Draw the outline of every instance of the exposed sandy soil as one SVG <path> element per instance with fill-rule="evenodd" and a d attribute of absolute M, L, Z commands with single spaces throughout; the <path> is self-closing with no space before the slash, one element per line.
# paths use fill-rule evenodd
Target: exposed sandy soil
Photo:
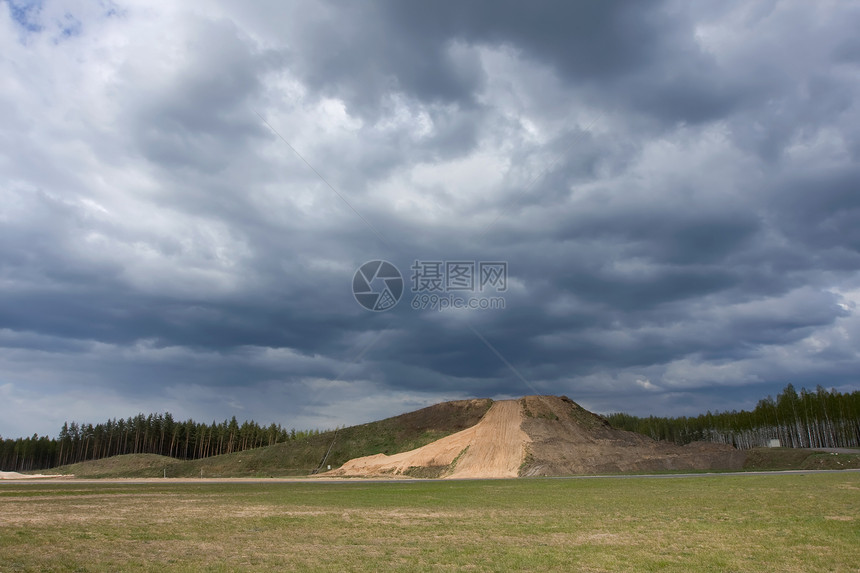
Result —
<path fill-rule="evenodd" d="M 520 475 L 527 476 L 645 472 L 678 470 L 742 469 L 746 454 L 728 445 L 698 442 L 680 446 L 667 442 L 659 442 L 640 434 L 612 428 L 605 419 L 584 409 L 568 398 L 553 396 L 528 396 L 520 400 L 525 415 L 522 427 L 531 439 L 528 449 L 527 458 Z"/>
<path fill-rule="evenodd" d="M 67 475 L 57 475 L 35 474 L 23 474 L 15 472 L 0 471 L 0 480 L 38 479 L 45 478 L 74 477 Z"/>
<path fill-rule="evenodd" d="M 525 455 L 525 444 L 529 437 L 520 429 L 523 418 L 521 405 L 516 401 L 496 401 L 476 425 L 417 449 L 389 456 L 380 454 L 350 460 L 340 468 L 324 474 L 330 476 L 375 476 L 409 474 L 411 468 L 434 468 L 438 470 L 435 477 L 458 478 L 516 477 Z"/>
<path fill-rule="evenodd" d="M 613 429 L 606 420 L 584 409 L 566 397 L 548 396 L 529 396 L 516 401 L 497 401 L 476 425 L 417 449 L 390 456 L 380 454 L 349 460 L 342 467 L 322 475 L 372 477 L 406 475 L 419 477 L 476 478 L 640 472 L 675 470 L 741 469 L 746 455 L 730 446 L 700 442 L 681 447 L 667 442 L 658 442 L 642 434 Z"/>
<path fill-rule="evenodd" d="M 521 428 L 523 419 L 522 410 L 518 401 L 497 401 L 481 421 L 474 428 L 474 437 L 449 477 L 458 478 L 517 477 L 525 455 L 525 447 L 530 438 Z"/>

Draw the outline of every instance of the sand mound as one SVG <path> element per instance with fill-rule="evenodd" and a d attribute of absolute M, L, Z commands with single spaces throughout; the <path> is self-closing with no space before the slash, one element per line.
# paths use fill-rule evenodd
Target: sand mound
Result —
<path fill-rule="evenodd" d="M 529 439 L 520 427 L 523 419 L 521 405 L 516 401 L 496 401 L 476 425 L 417 449 L 393 455 L 378 454 L 351 460 L 338 469 L 324 474 L 331 476 L 353 476 L 414 475 L 431 477 L 468 478 L 516 477 L 525 455 L 525 444 Z"/>
<path fill-rule="evenodd" d="M 547 396 L 529 396 L 516 401 L 496 401 L 476 425 L 417 449 L 389 456 L 380 454 L 350 460 L 340 468 L 321 475 L 334 476 L 399 476 L 458 478 L 494 478 L 528 476 L 644 472 L 669 470 L 741 469 L 746 455 L 730 446 L 700 442 L 681 447 L 668 442 L 659 442 L 640 434 L 615 429 L 603 418 L 585 410 L 567 397 Z"/>
<path fill-rule="evenodd" d="M 730 446 L 712 443 L 697 442 L 684 446 L 662 441 L 656 441 L 644 435 L 612 428 L 605 419 L 586 410 L 567 397 L 547 396 L 528 396 L 520 400 L 525 416 L 522 427 L 530 439 L 527 456 L 520 475 L 527 476 L 643 472 L 676 470 L 741 469 L 746 455 Z"/>

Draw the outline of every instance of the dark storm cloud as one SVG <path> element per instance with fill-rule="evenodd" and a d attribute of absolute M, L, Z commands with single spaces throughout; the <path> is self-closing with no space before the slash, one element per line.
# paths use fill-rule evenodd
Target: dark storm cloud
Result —
<path fill-rule="evenodd" d="M 390 15 L 390 7 L 377 3 L 368 3 L 360 5 L 332 5 L 316 18 L 311 19 L 302 30 L 300 46 L 295 49 L 298 67 L 311 86 L 341 96 L 362 111 L 372 111 L 391 91 L 400 91 L 432 101 L 471 103 L 472 95 L 481 83 L 483 71 L 479 64 L 469 57 L 458 58 L 449 50 L 448 39 L 444 34 L 434 33 L 426 34 L 408 23 L 404 26 Z M 354 25 L 343 27 L 344 21 L 351 21 Z"/>
<path fill-rule="evenodd" d="M 805 246 L 816 259 L 813 264 L 831 265 L 846 270 L 860 270 L 860 228 L 857 224 L 860 219 L 860 170 L 855 166 L 848 166 L 835 169 L 822 169 L 810 165 L 807 169 L 795 171 L 775 185 L 772 191 L 772 206 L 777 223 L 785 234 L 797 240 L 799 244 Z M 823 260 L 822 255 L 829 255 Z"/>
<path fill-rule="evenodd" d="M 463 3 L 445 2 L 434 5 L 409 6 L 398 2 L 383 2 L 391 32 L 426 38 L 426 44 L 444 48 L 440 41 L 449 38 L 470 43 L 485 43 L 493 45 L 507 45 L 542 63 L 548 62 L 572 80 L 602 79 L 624 73 L 647 64 L 663 52 L 671 50 L 673 39 L 664 22 L 671 19 L 665 15 L 659 5 L 645 6 L 635 2 L 543 2 L 530 5 L 512 1 Z"/>
<path fill-rule="evenodd" d="M 213 6 L 203 14 L 165 5 L 115 12 L 47 3 L 38 11 L 5 10 L 0 25 L 15 32 L 1 40 L 9 82 L 0 102 L 10 112 L 0 122 L 0 394 L 43 414 L 47 432 L 57 420 L 96 412 L 75 397 L 90 390 L 112 409 L 168 409 L 209 419 L 246 411 L 249 418 L 328 425 L 366 420 L 446 398 L 563 392 L 595 409 L 674 414 L 744 406 L 788 383 L 857 388 L 860 219 L 854 25 L 859 13 L 851 6 L 830 10 L 803 3 L 691 5 L 678 2 L 454 2 L 381 2 Z M 415 260 L 507 260 L 511 281 L 502 311 L 439 312 L 411 310 L 410 267 Z M 408 283 L 402 302 L 388 313 L 367 313 L 352 300 L 351 277 L 358 265 L 379 257 L 395 262 Z M 54 43 L 55 24 L 67 11 L 81 24 L 79 35 Z M 18 408 L 0 433 L 33 433 L 22 426 L 27 410 Z"/>
<path fill-rule="evenodd" d="M 485 75 L 479 63 L 454 49 L 455 45 L 503 47 L 515 51 L 536 66 L 551 66 L 568 84 L 589 89 L 595 99 L 617 99 L 617 105 L 639 109 L 662 120 L 698 122 L 719 118 L 749 97 L 758 89 L 728 76 L 694 40 L 694 23 L 686 8 L 673 3 L 609 2 L 446 2 L 418 5 L 393 1 L 352 6 L 337 4 L 306 31 L 310 55 L 299 59 L 311 84 L 342 97 L 364 111 L 375 108 L 393 89 L 427 101 L 453 102 L 468 107 L 475 104 L 475 95 L 485 84 Z M 343 20 L 359 23 L 343 34 Z"/>
<path fill-rule="evenodd" d="M 279 56 L 275 53 L 259 53 L 231 22 L 202 20 L 190 26 L 187 51 L 180 66 L 161 77 L 152 86 L 140 81 L 137 70 L 127 69 L 127 81 L 134 81 L 140 104 L 128 120 L 134 127 L 132 133 L 137 140 L 137 146 L 150 161 L 169 169 L 192 167 L 206 171 L 217 171 L 227 163 L 238 147 L 251 145 L 254 139 L 270 135 L 251 110 L 258 99 L 264 74 L 277 63 Z"/>

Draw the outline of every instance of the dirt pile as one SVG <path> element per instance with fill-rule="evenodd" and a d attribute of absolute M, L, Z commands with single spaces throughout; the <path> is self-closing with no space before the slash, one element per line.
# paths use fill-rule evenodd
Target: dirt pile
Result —
<path fill-rule="evenodd" d="M 522 428 L 530 438 L 525 461 L 519 475 L 526 476 L 644 472 L 676 470 L 741 469 L 746 455 L 730 446 L 699 442 L 681 446 L 666 442 L 659 442 L 640 434 L 612 428 L 606 420 L 584 409 L 567 397 L 545 396 L 529 396 L 519 400 L 525 414 Z"/>
<path fill-rule="evenodd" d="M 483 477 L 517 477 L 525 455 L 524 447 L 529 438 L 521 429 L 523 418 L 521 405 L 516 401 L 495 401 L 476 425 L 436 441 L 417 449 L 393 455 L 378 454 L 350 460 L 340 468 L 323 474 L 329 476 L 363 476 L 408 475 L 419 477 L 470 478 Z"/>
<path fill-rule="evenodd" d="M 331 476 L 401 476 L 455 478 L 490 478 L 659 471 L 668 470 L 742 469 L 745 455 L 729 446 L 707 443 L 696 443 L 681 447 L 631 432 L 613 429 L 606 420 L 582 408 L 567 397 L 547 396 L 529 396 L 521 399 L 494 402 L 477 424 L 416 449 L 391 455 L 381 453 L 350 460 L 337 469 L 322 475 Z"/>

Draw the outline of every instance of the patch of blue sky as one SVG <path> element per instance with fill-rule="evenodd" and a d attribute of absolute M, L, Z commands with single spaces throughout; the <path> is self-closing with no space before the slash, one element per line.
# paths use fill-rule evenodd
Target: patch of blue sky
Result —
<path fill-rule="evenodd" d="M 59 23 L 60 33 L 62 38 L 68 38 L 74 36 L 80 35 L 82 28 L 82 22 L 70 13 L 66 13 L 63 19 Z"/>
<path fill-rule="evenodd" d="M 7 4 L 11 18 L 27 32 L 39 32 L 44 28 L 40 21 L 40 14 L 42 7 L 42 0 L 0 0 L 0 3 Z"/>

